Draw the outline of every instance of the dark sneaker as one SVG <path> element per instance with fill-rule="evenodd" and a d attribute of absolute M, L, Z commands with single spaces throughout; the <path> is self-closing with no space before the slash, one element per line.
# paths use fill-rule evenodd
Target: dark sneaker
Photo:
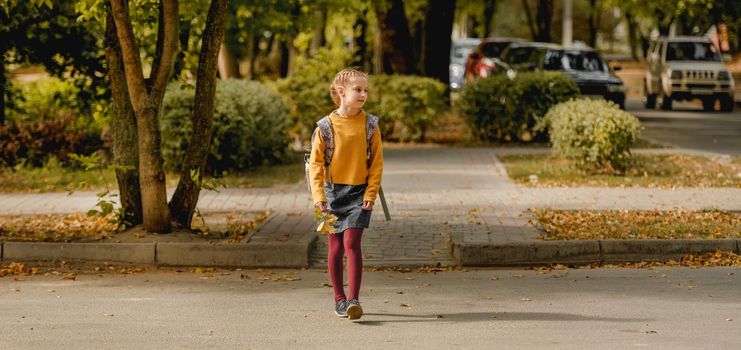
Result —
<path fill-rule="evenodd" d="M 346 311 L 347 316 L 352 320 L 359 319 L 363 314 L 363 310 L 358 300 L 356 299 L 352 299 L 348 301 L 348 305 Z"/>
<path fill-rule="evenodd" d="M 336 302 L 335 309 L 335 314 L 340 317 L 348 317 L 347 313 L 348 303 L 345 299 Z"/>

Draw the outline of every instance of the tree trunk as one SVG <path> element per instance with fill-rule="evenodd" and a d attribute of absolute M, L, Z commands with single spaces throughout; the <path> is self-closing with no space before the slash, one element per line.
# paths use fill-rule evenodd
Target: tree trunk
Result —
<path fill-rule="evenodd" d="M 128 225 L 137 225 L 142 223 L 142 210 L 139 174 L 136 119 L 131 104 L 128 92 L 121 51 L 116 35 L 115 24 L 109 6 L 107 6 L 108 13 L 106 21 L 105 38 L 105 51 L 108 67 L 108 76 L 110 81 L 113 118 L 113 150 L 114 164 L 123 167 L 115 170 L 119 191 L 121 205 L 124 213 L 121 219 Z"/>
<path fill-rule="evenodd" d="M 366 53 L 368 50 L 368 45 L 366 37 L 368 23 L 366 19 L 367 11 L 363 11 L 363 13 L 357 17 L 353 27 L 355 35 L 352 61 L 352 65 L 355 66 L 362 67 L 367 70 L 366 61 Z"/>
<path fill-rule="evenodd" d="M 241 78 L 239 70 L 238 64 L 234 56 L 227 46 L 227 45 L 222 43 L 221 48 L 217 51 L 218 55 L 218 69 L 219 77 L 223 80 L 231 78 L 235 78 L 237 79 Z"/>
<path fill-rule="evenodd" d="M 425 28 L 425 36 L 426 40 L 424 53 L 425 61 L 424 71 L 426 76 L 439 80 L 448 86 L 449 82 L 449 72 L 451 41 L 451 35 L 453 26 L 455 7 L 455 0 L 436 0 L 430 2 L 426 13 Z"/>
<path fill-rule="evenodd" d="M 4 50 L 0 50 L 0 126 L 5 125 L 5 97 L 6 85 L 7 81 L 5 73 L 5 60 L 4 56 L 5 52 Z"/>
<path fill-rule="evenodd" d="M 534 24 L 531 12 L 530 7 L 527 0 L 522 0 L 523 9 L 524 9 L 528 25 L 529 30 L 531 34 L 531 38 L 536 41 L 537 35 L 537 30 L 535 24 Z"/>
<path fill-rule="evenodd" d="M 279 46 L 279 51 L 280 63 L 279 67 L 280 77 L 283 78 L 287 77 L 289 75 L 290 59 L 291 50 L 288 46 L 292 46 L 292 38 L 285 39 L 281 37 L 281 39 L 278 44 Z"/>
<path fill-rule="evenodd" d="M 211 142 L 216 84 L 216 73 L 219 49 L 222 45 L 229 0 L 212 0 L 209 9 L 206 21 L 206 26 L 202 38 L 202 47 L 200 52 L 192 124 L 192 138 L 188 150 L 183 158 L 179 183 L 169 205 L 170 210 L 175 221 L 184 227 L 190 227 L 191 219 L 197 203 L 201 188 L 199 183 L 194 182 L 191 172 L 198 171 L 203 176 Z"/>
<path fill-rule="evenodd" d="M 315 16 L 314 30 L 310 44 L 310 54 L 314 56 L 321 47 L 325 46 L 326 42 L 325 32 L 327 12 L 326 8 L 322 8 L 316 11 Z"/>
<path fill-rule="evenodd" d="M 538 0 L 537 15 L 537 34 L 536 41 L 547 42 L 552 42 L 551 34 L 553 7 L 553 0 Z"/>
<path fill-rule="evenodd" d="M 488 37 L 488 36 L 492 35 L 493 29 L 493 17 L 496 11 L 496 0 L 485 0 L 484 3 L 484 37 Z M 433 3 L 434 1 L 430 2 Z"/>
<path fill-rule="evenodd" d="M 411 62 L 416 63 L 413 70 L 420 73 L 425 74 L 424 70 L 425 68 L 425 54 L 424 56 L 426 40 L 425 37 L 426 36 L 425 29 L 425 21 L 422 19 L 420 19 L 415 22 L 413 26 L 414 30 L 410 32 L 412 39 L 411 45 L 412 47 L 412 55 Z"/>
<path fill-rule="evenodd" d="M 189 46 L 189 41 L 191 29 L 191 25 L 189 21 L 180 21 L 180 33 L 179 40 L 181 49 L 177 56 L 177 58 L 174 69 L 174 76 L 180 76 L 180 75 L 185 67 L 185 54 L 188 50 Z"/>
<path fill-rule="evenodd" d="M 590 0 L 590 9 L 588 21 L 589 30 L 589 34 L 588 45 L 593 48 L 596 48 L 598 27 L 598 20 L 597 20 L 600 15 L 599 11 L 597 7 L 597 0 Z"/>
<path fill-rule="evenodd" d="M 118 38 L 121 48 L 128 90 L 137 125 L 139 156 L 139 176 L 142 200 L 142 208 L 144 229 L 151 232 L 167 232 L 171 231 L 170 213 L 168 208 L 161 150 L 161 137 L 159 127 L 159 112 L 163 99 L 167 84 L 170 79 L 177 54 L 179 15 L 178 2 L 174 0 L 162 0 L 161 13 L 162 35 L 158 35 L 157 54 L 154 60 L 152 72 L 149 81 L 144 79 L 139 49 L 135 39 L 125 0 L 110 0 Z"/>
<path fill-rule="evenodd" d="M 410 74 L 414 74 L 414 64 L 412 60 L 411 38 L 402 0 L 385 0 L 389 2 L 388 11 L 376 10 L 378 21 L 380 26 L 382 49 L 385 61 L 387 59 L 391 69 L 385 73 Z"/>
<path fill-rule="evenodd" d="M 632 14 L 626 11 L 625 16 L 626 22 L 627 24 L 629 44 L 630 49 L 633 60 L 639 60 L 638 52 L 638 48 L 637 47 L 639 43 L 638 42 L 636 30 L 637 25 L 634 20 Z"/>
<path fill-rule="evenodd" d="M 251 33 L 248 37 L 247 44 L 247 51 L 244 63 L 245 65 L 243 70 L 245 71 L 244 77 L 249 80 L 253 80 L 255 77 L 254 72 L 255 66 L 255 62 L 257 54 L 259 39 L 255 34 Z"/>

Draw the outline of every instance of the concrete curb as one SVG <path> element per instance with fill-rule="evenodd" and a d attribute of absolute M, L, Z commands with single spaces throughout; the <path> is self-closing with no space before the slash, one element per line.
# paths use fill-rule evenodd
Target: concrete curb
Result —
<path fill-rule="evenodd" d="M 41 242 L 5 242 L 2 247 L 3 252 L 2 259 L 6 261 L 76 261 L 102 261 L 140 264 L 152 264 L 155 260 L 155 243 L 63 243 Z"/>
<path fill-rule="evenodd" d="M 218 245 L 187 243 L 157 243 L 157 265 L 164 266 L 210 266 L 233 267 L 308 267 L 310 249 L 308 244 L 287 244 L 283 242 L 269 242 L 265 243 Z"/>
<path fill-rule="evenodd" d="M 551 241 L 517 242 L 502 244 L 474 244 L 454 242 L 452 249 L 452 256 L 462 266 L 519 266 L 523 265 L 564 264 L 612 263 L 622 262 L 655 261 L 678 259 L 687 254 L 702 254 L 718 250 L 731 251 L 741 255 L 741 239 L 693 240 L 686 240 L 629 240 Z"/>
<path fill-rule="evenodd" d="M 59 243 L 37 242 L 7 242 L 0 244 L 0 261 L 99 261 L 166 266 L 277 267 L 310 267 L 310 255 L 317 239 L 316 235 L 305 235 L 298 240 L 285 242 L 268 242 L 243 244 L 169 243 Z M 678 259 L 687 254 L 702 254 L 718 250 L 731 251 L 741 255 L 741 239 L 720 239 L 716 240 L 600 240 L 578 241 L 536 241 L 499 244 L 481 244 L 453 243 L 452 256 L 459 266 L 520 266 L 525 265 L 611 263 Z M 388 266 L 390 262 L 375 262 L 379 266 Z M 396 261 L 406 266 L 407 261 Z M 408 263 L 416 264 L 411 259 Z"/>
<path fill-rule="evenodd" d="M 737 252 L 737 241 L 733 239 L 703 240 L 690 240 L 682 239 L 680 240 L 605 240 L 601 241 L 603 257 L 602 262 L 610 263 L 617 262 L 654 261 L 678 259 L 687 254 L 701 254 L 718 250 Z"/>
<path fill-rule="evenodd" d="M 600 246 L 598 241 L 537 241 L 535 242 L 514 242 L 501 245 L 454 243 L 452 255 L 461 266 L 512 266 L 536 264 L 546 264 L 555 262 L 573 264 L 586 264 L 600 261 Z"/>
<path fill-rule="evenodd" d="M 0 244 L 0 260 L 5 261 L 99 261 L 166 266 L 209 266 L 232 267 L 308 267 L 310 263 L 310 253 L 316 241 L 315 235 L 307 235 L 297 240 L 285 242 L 266 242 L 242 244 L 238 243 L 233 244 L 183 243 L 176 242 L 160 243 L 67 243 L 45 242 L 7 242 Z"/>

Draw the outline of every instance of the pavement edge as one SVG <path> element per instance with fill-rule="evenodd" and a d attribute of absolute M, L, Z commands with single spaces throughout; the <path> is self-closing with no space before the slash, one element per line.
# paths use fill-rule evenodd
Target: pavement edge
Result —
<path fill-rule="evenodd" d="M 663 240 L 609 240 L 513 242 L 502 244 L 483 244 L 454 242 L 451 254 L 460 266 L 514 266 L 527 265 L 562 264 L 615 263 L 622 262 L 658 261 L 678 259 L 688 254 L 702 254 L 718 250 L 735 252 L 739 254 L 741 247 L 741 240 L 737 239 L 696 240 L 690 239 Z"/>
<path fill-rule="evenodd" d="M 70 243 L 48 242 L 4 242 L 2 259 L 6 261 L 101 261 L 140 264 L 155 264 L 155 243 Z"/>

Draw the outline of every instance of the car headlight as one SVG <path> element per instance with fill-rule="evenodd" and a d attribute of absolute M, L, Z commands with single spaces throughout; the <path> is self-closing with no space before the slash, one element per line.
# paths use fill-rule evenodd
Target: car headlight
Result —
<path fill-rule="evenodd" d="M 607 85 L 607 91 L 612 93 L 617 92 L 625 92 L 625 86 L 621 84 L 609 84 L 611 85 Z"/>
<path fill-rule="evenodd" d="M 672 70 L 670 76 L 671 79 L 681 79 L 682 77 L 682 71 L 680 70 Z"/>
<path fill-rule="evenodd" d="M 463 74 L 463 66 L 459 64 L 450 64 L 449 69 L 450 69 L 450 73 L 454 76 L 462 76 Z"/>
<path fill-rule="evenodd" d="M 721 80 L 730 80 L 730 73 L 727 71 L 720 71 L 718 74 L 718 79 Z"/>

